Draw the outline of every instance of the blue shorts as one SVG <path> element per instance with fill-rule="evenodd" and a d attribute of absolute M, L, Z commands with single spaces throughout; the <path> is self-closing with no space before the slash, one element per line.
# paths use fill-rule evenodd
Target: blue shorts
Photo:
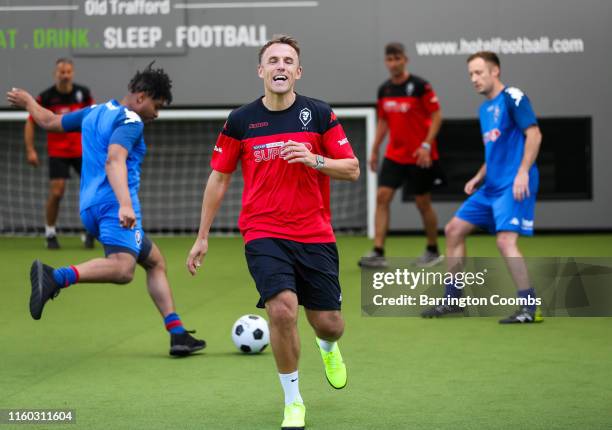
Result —
<path fill-rule="evenodd" d="M 152 247 L 151 241 L 145 237 L 141 222 L 141 214 L 139 208 L 135 208 L 136 216 L 136 226 L 132 229 L 125 228 L 120 225 L 118 216 L 119 208 L 118 202 L 110 202 L 92 206 L 80 212 L 81 219 L 88 233 L 97 238 L 103 245 L 106 256 L 115 253 L 123 252 L 131 254 L 139 261 L 144 261 L 148 256 Z"/>
<path fill-rule="evenodd" d="M 537 188 L 537 180 L 532 187 L 530 183 L 530 196 L 521 201 L 515 201 L 511 186 L 498 194 L 489 194 L 482 188 L 478 190 L 464 202 L 455 215 L 461 219 L 488 231 L 493 234 L 505 231 L 515 232 L 525 236 L 532 236 L 534 231 L 534 217 Z"/>
<path fill-rule="evenodd" d="M 272 238 L 262 238 L 249 241 L 245 247 L 245 254 L 249 270 L 256 284 L 260 297 L 257 307 L 264 308 L 265 302 L 284 290 L 290 290 L 296 293 L 300 305 L 312 310 L 341 310 L 341 291 L 338 278 L 339 264 L 337 249 L 335 243 L 302 243 L 284 239 Z"/>

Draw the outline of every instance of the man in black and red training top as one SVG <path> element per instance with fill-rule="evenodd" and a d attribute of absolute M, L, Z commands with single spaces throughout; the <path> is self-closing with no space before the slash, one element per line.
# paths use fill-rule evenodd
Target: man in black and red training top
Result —
<path fill-rule="evenodd" d="M 211 163 L 212 171 L 204 192 L 201 220 L 198 236 L 188 256 L 187 267 L 193 275 L 208 250 L 208 233 L 233 173 L 240 160 L 244 183 L 239 227 L 244 238 L 247 263 L 260 295 L 258 307 L 266 309 L 270 323 L 270 339 L 285 398 L 283 429 L 296 429 L 305 427 L 305 407 L 298 388 L 298 365 L 300 346 L 297 328 L 298 304 L 303 305 L 308 320 L 316 334 L 328 382 L 336 389 L 342 389 L 347 383 L 346 370 L 337 343 L 345 328 L 341 313 L 341 291 L 338 277 L 339 261 L 330 214 L 330 178 L 353 181 L 359 178 L 359 163 L 339 122 L 328 104 L 294 93 L 294 85 L 302 73 L 297 42 L 289 36 L 277 36 L 260 49 L 258 73 L 264 84 L 264 96 L 231 112 L 216 142 Z"/>
<path fill-rule="evenodd" d="M 439 263 L 442 258 L 438 250 L 437 238 L 438 230 L 437 216 L 431 203 L 431 191 L 434 184 L 442 180 L 438 163 L 438 153 L 436 139 L 442 120 L 438 99 L 430 84 L 421 78 L 408 72 L 407 68 L 408 60 L 404 47 L 401 43 L 389 43 L 385 49 L 385 64 L 391 77 L 379 87 L 377 104 L 378 120 L 374 144 L 370 158 L 370 169 L 377 173 L 379 166 L 379 149 L 386 135 L 390 134 L 385 156 L 379 172 L 375 221 L 375 236 L 373 250 L 361 259 L 359 265 L 365 267 L 385 267 L 384 246 L 390 219 L 390 205 L 397 188 L 404 186 L 414 193 L 416 205 L 421 215 L 427 238 L 427 246 L 425 252 L 417 261 L 418 266 L 428 267 Z"/>
<path fill-rule="evenodd" d="M 47 248 L 57 250 L 60 246 L 56 236 L 56 231 L 55 227 L 58 216 L 60 202 L 64 194 L 66 179 L 70 178 L 70 168 L 73 168 L 80 176 L 81 168 L 81 132 L 57 133 L 48 131 L 47 138 L 47 148 L 48 152 L 50 185 L 48 198 L 46 204 L 46 219 L 45 232 Z M 55 84 L 41 93 L 36 99 L 39 104 L 57 114 L 63 114 L 81 109 L 94 103 L 90 90 L 86 87 L 73 83 L 74 69 L 72 60 L 65 58 L 61 58 L 56 61 L 54 74 Z M 36 168 L 40 163 L 34 144 L 35 124 L 30 116 L 25 125 L 24 136 L 27 162 Z M 91 249 L 94 245 L 94 238 L 88 234 L 85 238 L 85 246 Z"/>

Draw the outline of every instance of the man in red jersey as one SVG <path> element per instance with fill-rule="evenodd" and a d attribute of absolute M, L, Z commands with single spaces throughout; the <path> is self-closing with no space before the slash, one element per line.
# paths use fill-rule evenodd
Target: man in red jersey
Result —
<path fill-rule="evenodd" d="M 305 408 L 298 386 L 298 364 L 300 345 L 297 328 L 298 304 L 303 305 L 308 320 L 315 332 L 324 363 L 327 380 L 336 389 L 344 388 L 347 381 L 346 369 L 336 342 L 343 334 L 344 324 L 341 314 L 341 292 L 338 277 L 338 255 L 331 223 L 330 202 L 330 178 L 353 181 L 359 178 L 359 163 L 341 126 L 328 104 L 294 93 L 294 85 L 302 73 L 297 42 L 289 36 L 277 36 L 260 49 L 258 74 L 264 83 L 264 96 L 235 110 L 230 114 L 214 148 L 211 164 L 213 170 L 208 180 L 204 193 L 199 233 L 187 259 L 188 270 L 194 275 L 208 249 L 208 236 L 211 225 L 229 184 L 231 175 L 240 160 L 244 182 L 239 228 L 244 238 L 247 263 L 260 295 L 258 307 L 266 309 L 270 321 L 271 343 L 285 397 L 284 419 L 281 427 L 287 429 L 305 428 Z"/>
<path fill-rule="evenodd" d="M 437 240 L 438 230 L 437 217 L 431 202 L 431 191 L 435 183 L 441 182 L 436 138 L 441 125 L 442 119 L 437 96 L 428 82 L 408 72 L 407 67 L 408 60 L 403 44 L 395 42 L 387 45 L 385 49 L 385 64 L 391 77 L 379 88 L 377 105 L 378 113 L 378 120 L 374 144 L 370 157 L 370 169 L 377 173 L 379 166 L 379 149 L 386 135 L 390 133 L 389 141 L 378 178 L 377 203 L 375 217 L 375 236 L 373 250 L 359 261 L 361 267 L 385 267 L 384 246 L 390 219 L 390 205 L 396 190 L 401 186 L 408 187 L 415 197 L 416 204 L 421 216 L 427 238 L 427 246 L 425 252 L 417 261 L 418 266 L 429 267 L 440 262 L 443 257 L 439 254 Z"/>
<path fill-rule="evenodd" d="M 48 198 L 46 204 L 46 222 L 45 226 L 46 246 L 50 249 L 58 249 L 60 246 L 56 236 L 56 223 L 58 216 L 60 203 L 65 191 L 65 181 L 69 178 L 71 167 L 80 177 L 82 160 L 81 137 L 80 132 L 61 133 L 49 132 L 47 136 L 47 143 L 50 185 Z M 63 114 L 81 109 L 94 103 L 89 88 L 73 83 L 74 69 L 72 60 L 65 58 L 61 58 L 56 61 L 54 74 L 55 84 L 39 94 L 36 100 L 39 104 L 57 114 Z M 24 135 L 27 163 L 35 167 L 39 166 L 40 162 L 34 145 L 35 127 L 34 122 L 30 116 L 25 124 Z M 94 245 L 94 237 L 88 234 L 85 239 L 85 246 L 91 249 Z"/>

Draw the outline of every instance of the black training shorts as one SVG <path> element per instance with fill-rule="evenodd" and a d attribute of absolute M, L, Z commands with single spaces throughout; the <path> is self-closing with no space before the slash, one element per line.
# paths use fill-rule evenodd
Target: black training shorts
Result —
<path fill-rule="evenodd" d="M 284 239 L 272 238 L 262 238 L 249 241 L 245 247 L 245 254 L 250 273 L 255 281 L 260 297 L 257 307 L 265 308 L 265 302 L 284 290 L 291 290 L 297 294 L 298 302 L 307 309 L 316 310 L 341 310 L 341 291 L 338 277 L 339 271 L 339 262 L 337 249 L 335 243 L 302 243 Z"/>
<path fill-rule="evenodd" d="M 54 157 L 49 157 L 49 179 L 66 179 L 70 178 L 70 167 L 72 167 L 77 173 L 80 177 L 81 171 L 82 161 L 81 157 L 72 158 Z"/>
<path fill-rule="evenodd" d="M 400 164 L 385 157 L 380 170 L 378 180 L 378 187 L 387 187 L 396 189 L 401 186 L 412 194 L 420 195 L 430 193 L 434 187 L 441 185 L 444 180 L 438 160 L 433 161 L 432 165 L 428 168 L 422 168 L 414 164 Z"/>

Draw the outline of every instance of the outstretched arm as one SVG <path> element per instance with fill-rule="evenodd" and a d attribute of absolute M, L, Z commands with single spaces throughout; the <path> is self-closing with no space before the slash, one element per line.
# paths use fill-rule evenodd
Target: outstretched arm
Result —
<path fill-rule="evenodd" d="M 35 122 L 42 128 L 48 131 L 57 132 L 62 132 L 64 131 L 61 120 L 63 115 L 57 115 L 38 104 L 32 95 L 26 91 L 18 88 L 14 88 L 7 93 L 7 99 L 12 106 L 26 109 L 30 114 Z"/>
<path fill-rule="evenodd" d="M 208 250 L 208 237 L 211 226 L 229 185 L 232 175 L 213 170 L 208 179 L 206 187 L 204 191 L 199 229 L 197 237 L 186 262 L 188 271 L 194 276 Z"/>

